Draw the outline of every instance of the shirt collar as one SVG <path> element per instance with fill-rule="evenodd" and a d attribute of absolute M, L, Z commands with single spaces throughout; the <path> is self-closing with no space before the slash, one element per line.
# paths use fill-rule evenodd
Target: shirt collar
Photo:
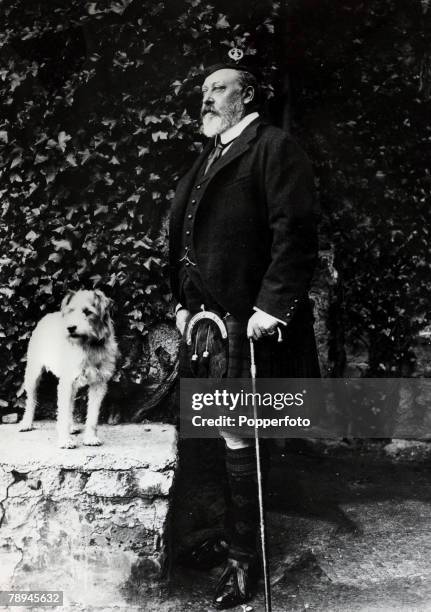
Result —
<path fill-rule="evenodd" d="M 259 112 L 252 112 L 242 118 L 238 123 L 233 126 L 229 128 L 220 135 L 220 140 L 222 145 L 226 145 L 239 136 L 247 126 L 259 116 Z"/>

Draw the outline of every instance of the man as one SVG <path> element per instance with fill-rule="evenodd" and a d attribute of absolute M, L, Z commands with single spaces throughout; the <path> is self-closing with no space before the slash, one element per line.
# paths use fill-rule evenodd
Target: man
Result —
<path fill-rule="evenodd" d="M 237 48 L 229 53 L 230 59 L 207 70 L 202 89 L 202 132 L 210 141 L 191 169 L 178 183 L 170 221 L 170 260 L 172 291 L 177 302 L 175 323 L 183 335 L 190 317 L 204 307 L 226 320 L 229 336 L 229 359 L 226 375 L 232 377 L 249 377 L 248 336 L 255 340 L 258 375 L 268 377 L 317 377 L 319 373 L 313 330 L 313 318 L 307 294 L 316 260 L 317 246 L 312 174 L 309 161 L 301 149 L 285 132 L 262 121 L 258 111 L 260 93 L 257 77 Z M 256 583 L 258 563 L 256 542 L 258 521 L 255 454 L 252 440 L 246 440 L 221 432 L 226 444 L 226 464 L 230 494 L 228 509 L 231 520 L 226 566 L 217 587 L 214 602 L 215 608 L 224 609 L 249 601 Z M 180 369 L 185 376 L 190 372 L 190 355 L 183 345 L 180 358 Z M 282 333 L 283 342 L 277 342 L 278 330 Z"/>

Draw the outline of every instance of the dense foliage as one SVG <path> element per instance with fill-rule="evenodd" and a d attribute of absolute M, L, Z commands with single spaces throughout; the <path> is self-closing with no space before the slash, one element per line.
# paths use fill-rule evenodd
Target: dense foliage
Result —
<path fill-rule="evenodd" d="M 430 127 L 430 13 L 427 1 L 406 3 L 383 0 L 368 2 L 317 0 L 238 2 L 196 0 L 67 2 L 39 3 L 11 0 L 2 2 L 2 26 L 0 34 L 0 172 L 1 176 L 0 279 L 3 398 L 10 397 L 20 384 L 26 342 L 35 323 L 45 311 L 56 309 L 67 287 L 101 287 L 117 303 L 116 325 L 121 338 L 145 334 L 150 324 L 168 318 L 169 292 L 166 277 L 166 220 L 177 177 L 188 167 L 201 145 L 197 130 L 199 69 L 236 43 L 257 52 L 265 72 L 267 94 L 274 95 L 270 109 L 274 120 L 297 133 L 315 163 L 321 202 L 325 214 L 324 235 L 335 246 L 343 287 L 341 323 L 349 346 L 366 347 L 370 374 L 410 373 L 414 364 L 414 340 L 418 330 L 429 322 L 429 284 L 431 261 L 429 249 Z M 137 356 L 124 366 L 131 381 L 139 380 L 142 364 Z"/>
<path fill-rule="evenodd" d="M 0 90 L 0 163 L 1 181 L 0 270 L 1 326 L 2 346 L 0 361 L 4 399 L 21 384 L 26 343 L 32 328 L 44 312 L 56 310 L 67 288 L 100 287 L 117 303 L 116 325 L 119 338 L 143 335 L 154 321 L 167 318 L 170 295 L 166 277 L 166 219 L 177 177 L 189 166 L 201 144 L 198 136 L 199 82 L 195 78 L 204 62 L 213 61 L 235 43 L 258 49 L 270 69 L 273 3 L 261 1 L 255 9 L 239 2 L 228 17 L 223 7 L 195 0 L 168 2 L 146 1 L 70 2 L 28 3 L 23 0 L 2 3 Z M 122 364 L 131 382 L 141 380 L 142 363 L 136 355 Z"/>
<path fill-rule="evenodd" d="M 355 351 L 364 355 L 365 361 L 362 371 L 370 375 L 397 376 L 415 373 L 415 343 L 419 332 L 430 324 L 431 253 L 430 249 L 431 123 L 431 9 L 426 1 L 396 2 L 385 0 L 369 2 L 297 1 L 291 9 L 290 49 L 291 57 L 290 76 L 295 95 L 293 106 L 301 138 L 314 161 L 319 181 L 322 207 L 327 216 L 326 237 L 335 245 L 337 266 L 342 282 L 342 316 L 336 324 L 343 325 L 349 360 Z"/>

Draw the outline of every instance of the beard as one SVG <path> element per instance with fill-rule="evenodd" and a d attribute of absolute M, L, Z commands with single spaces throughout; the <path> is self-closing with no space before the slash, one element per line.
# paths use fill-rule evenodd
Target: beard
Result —
<path fill-rule="evenodd" d="M 207 137 L 210 138 L 222 133 L 239 122 L 244 115 L 245 106 L 240 97 L 238 99 L 228 104 L 221 110 L 217 111 L 211 108 L 207 109 L 203 107 L 201 114 L 202 123 L 201 128 L 202 133 Z"/>

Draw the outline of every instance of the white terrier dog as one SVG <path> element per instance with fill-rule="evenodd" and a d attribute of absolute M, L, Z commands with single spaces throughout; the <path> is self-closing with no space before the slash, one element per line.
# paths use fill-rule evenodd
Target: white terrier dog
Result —
<path fill-rule="evenodd" d="M 37 386 L 43 371 L 51 371 L 58 379 L 58 407 L 57 426 L 60 448 L 75 448 L 77 444 L 70 434 L 80 431 L 73 423 L 73 408 L 77 389 L 88 385 L 88 409 L 83 442 L 85 445 L 96 446 L 101 444 L 96 432 L 100 407 L 107 390 L 107 384 L 114 372 L 118 351 L 111 319 L 109 313 L 110 301 L 101 290 L 92 291 L 82 290 L 68 293 L 62 302 L 61 311 L 48 314 L 41 319 L 32 334 L 28 347 L 24 386 L 27 395 L 25 412 L 19 431 L 30 431 L 33 427 L 34 414 L 37 403 L 36 398 Z"/>

